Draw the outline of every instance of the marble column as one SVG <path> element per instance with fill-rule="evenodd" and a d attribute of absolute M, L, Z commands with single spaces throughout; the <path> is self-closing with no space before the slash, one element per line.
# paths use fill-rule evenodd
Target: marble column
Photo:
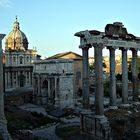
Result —
<path fill-rule="evenodd" d="M 101 44 L 98 45 L 93 48 L 95 48 L 94 51 L 95 55 L 94 53 L 95 61 L 95 114 L 98 115 L 104 115 L 104 108 L 103 101 L 104 103 L 103 96 L 103 66 L 102 59 L 103 61 L 102 53 L 103 45 Z"/>
<path fill-rule="evenodd" d="M 121 48 L 122 52 L 122 102 L 123 104 L 127 104 L 128 102 L 128 73 L 127 58 L 127 49 L 123 48 Z"/>
<path fill-rule="evenodd" d="M 38 96 L 41 96 L 41 78 L 39 74 L 38 77 Z"/>
<path fill-rule="evenodd" d="M 0 135 L 2 136 L 3 140 L 10 140 L 10 137 L 7 130 L 7 123 L 4 112 L 4 100 L 3 85 L 3 70 L 2 57 L 3 53 L 2 55 L 2 39 L 6 36 L 4 34 L 0 34 Z"/>
<path fill-rule="evenodd" d="M 41 99 L 42 101 L 41 97 L 42 99 L 41 94 L 41 75 L 39 74 L 37 78 L 38 78 L 37 82 L 38 80 L 38 88 L 37 99 L 36 103 L 37 101 L 37 104 L 41 104 L 42 103 Z"/>
<path fill-rule="evenodd" d="M 57 91 L 58 93 L 57 88 L 58 88 L 57 85 L 57 77 L 55 77 L 55 107 L 58 107 L 58 94 Z"/>
<path fill-rule="evenodd" d="M 49 77 L 48 82 L 48 87 L 47 100 L 47 104 L 50 104 L 51 94 L 51 79 Z"/>
<path fill-rule="evenodd" d="M 138 77 L 137 64 L 137 50 L 135 49 L 131 49 L 132 51 L 132 76 L 133 88 L 132 92 L 133 96 L 133 100 L 135 101 L 138 101 Z"/>
<path fill-rule="evenodd" d="M 111 47 L 110 49 L 109 47 L 110 55 L 110 105 L 112 106 L 116 106 L 116 81 L 115 66 L 115 48 Z"/>
<path fill-rule="evenodd" d="M 89 107 L 89 68 L 88 57 L 88 53 L 89 47 L 88 46 L 84 46 L 82 49 L 83 63 L 83 73 L 82 78 L 83 76 L 82 81 L 82 88 L 83 86 L 82 90 L 83 102 L 83 107 L 84 109 L 88 109 Z"/>
<path fill-rule="evenodd" d="M 57 77 L 55 77 L 55 100 L 57 100 Z"/>

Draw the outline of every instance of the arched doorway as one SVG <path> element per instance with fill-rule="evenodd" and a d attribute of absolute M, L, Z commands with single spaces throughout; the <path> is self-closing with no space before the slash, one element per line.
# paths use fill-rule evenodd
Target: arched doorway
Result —
<path fill-rule="evenodd" d="M 42 84 L 42 88 L 41 90 L 42 92 L 41 91 L 42 97 L 42 104 L 46 104 L 48 101 L 48 81 L 45 79 Z"/>
<path fill-rule="evenodd" d="M 19 77 L 19 85 L 20 87 L 24 87 L 25 81 L 25 76 L 21 73 Z"/>

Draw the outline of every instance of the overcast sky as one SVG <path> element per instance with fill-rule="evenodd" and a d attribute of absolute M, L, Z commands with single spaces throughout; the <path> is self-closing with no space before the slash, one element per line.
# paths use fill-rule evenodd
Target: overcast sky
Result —
<path fill-rule="evenodd" d="M 12 30 L 16 15 L 18 16 L 18 20 L 20 23 L 20 28 L 26 35 L 28 39 L 29 43 L 29 48 L 36 47 L 40 55 L 48 57 L 57 53 L 69 51 L 73 51 L 81 55 L 81 50 L 78 48 L 79 44 L 79 38 L 75 37 L 73 33 L 83 30 L 94 30 L 92 29 L 103 31 L 106 24 L 115 22 L 117 21 L 122 22 L 127 29 L 129 33 L 133 33 L 137 36 L 140 36 L 140 0 L 0 0 L 0 33 L 8 34 Z M 89 55 L 92 56 L 93 54 L 93 49 L 90 49 Z M 108 54 L 108 51 L 105 51 L 104 54 Z"/>

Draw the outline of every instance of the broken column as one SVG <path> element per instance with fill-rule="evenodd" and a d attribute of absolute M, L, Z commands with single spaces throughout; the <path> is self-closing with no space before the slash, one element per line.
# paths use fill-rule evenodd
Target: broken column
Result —
<path fill-rule="evenodd" d="M 0 135 L 2 136 L 3 140 L 11 140 L 10 136 L 7 129 L 7 123 L 4 112 L 4 100 L 3 85 L 3 70 L 2 55 L 3 55 L 2 50 L 2 39 L 6 36 L 4 34 L 0 34 Z"/>

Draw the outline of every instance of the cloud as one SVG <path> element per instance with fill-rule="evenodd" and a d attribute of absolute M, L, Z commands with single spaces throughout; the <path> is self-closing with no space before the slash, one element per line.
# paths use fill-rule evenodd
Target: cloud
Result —
<path fill-rule="evenodd" d="M 12 1 L 10 0 L 0 0 L 0 7 L 8 7 L 8 8 L 12 7 Z"/>

